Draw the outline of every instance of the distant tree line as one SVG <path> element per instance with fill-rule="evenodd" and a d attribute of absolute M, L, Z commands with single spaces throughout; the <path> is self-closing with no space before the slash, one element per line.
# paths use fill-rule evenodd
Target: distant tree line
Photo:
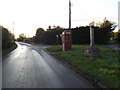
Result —
<path fill-rule="evenodd" d="M 58 39 L 58 43 L 60 44 L 62 43 L 61 40 L 60 33 L 61 35 L 64 30 L 68 30 L 69 29 L 65 29 L 58 27 L 56 27 L 48 31 L 43 30 L 42 28 L 38 28 L 36 32 L 36 36 L 34 36 L 33 40 L 35 43 L 39 43 L 52 44 L 57 44 L 57 39 L 56 35 L 59 35 Z M 113 22 L 111 22 L 105 19 L 103 23 L 99 23 L 99 25 L 95 26 L 94 25 L 95 40 L 95 44 L 107 44 L 111 37 L 113 31 L 116 27 L 115 23 Z M 89 44 L 90 42 L 90 30 L 89 26 L 81 26 L 83 27 L 79 27 L 73 28 L 71 29 L 72 33 L 72 40 L 73 44 Z"/>

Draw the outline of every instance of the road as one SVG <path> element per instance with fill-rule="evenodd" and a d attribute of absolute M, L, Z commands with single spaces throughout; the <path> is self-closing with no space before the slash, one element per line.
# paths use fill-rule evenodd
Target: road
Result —
<path fill-rule="evenodd" d="M 120 45 L 119 44 L 117 45 L 104 45 L 106 46 L 113 49 L 120 50 Z"/>
<path fill-rule="evenodd" d="M 17 48 L 4 58 L 3 63 L 2 61 L 3 67 L 3 88 L 91 88 L 93 87 L 89 82 L 79 75 L 72 70 L 68 67 L 64 65 L 58 60 L 52 56 L 47 53 L 44 49 L 45 48 L 49 46 L 39 45 L 40 46 L 27 44 L 20 42 L 16 42 L 18 46 Z"/>

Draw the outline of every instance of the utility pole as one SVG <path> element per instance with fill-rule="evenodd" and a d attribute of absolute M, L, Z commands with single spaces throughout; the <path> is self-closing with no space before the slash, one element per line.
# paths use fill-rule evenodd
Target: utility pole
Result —
<path fill-rule="evenodd" d="M 71 30 L 71 0 L 69 0 L 69 30 Z"/>
<path fill-rule="evenodd" d="M 14 20 L 13 22 L 13 42 L 14 40 Z"/>
<path fill-rule="evenodd" d="M 70 51 L 72 47 L 72 38 L 71 25 L 71 0 L 69 0 L 69 30 L 67 30 L 63 31 L 62 35 L 60 36 L 64 36 L 62 38 L 63 47 L 63 51 Z"/>
<path fill-rule="evenodd" d="M 14 20 L 13 22 L 13 36 L 14 34 Z"/>

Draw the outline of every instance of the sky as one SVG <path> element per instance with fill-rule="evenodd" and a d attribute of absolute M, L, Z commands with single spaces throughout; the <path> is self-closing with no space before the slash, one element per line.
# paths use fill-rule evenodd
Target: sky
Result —
<path fill-rule="evenodd" d="M 59 25 L 60 26 L 64 28 L 68 28 L 69 26 L 69 0 L 0 0 L 0 12 L 1 10 L 0 17 L 0 25 L 1 25 L 9 29 L 13 34 L 13 21 L 14 23 L 14 34 L 15 34 L 17 38 L 19 34 L 23 33 L 28 37 L 35 35 L 36 31 L 37 28 L 41 27 L 46 30 L 48 27 L 49 26 Z M 71 0 L 72 6 L 72 14 L 71 18 L 72 22 L 72 28 L 76 27 L 89 25 L 90 22 L 94 20 L 96 22 L 102 22 L 105 17 L 109 20 L 113 22 L 114 21 L 117 25 L 118 23 L 118 3 L 120 0 Z"/>

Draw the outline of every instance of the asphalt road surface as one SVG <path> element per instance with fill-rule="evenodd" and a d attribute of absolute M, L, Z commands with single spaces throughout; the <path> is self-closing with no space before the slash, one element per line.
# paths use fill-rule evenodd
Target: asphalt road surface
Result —
<path fill-rule="evenodd" d="M 104 45 L 106 46 L 113 49 L 120 50 L 120 45 Z"/>
<path fill-rule="evenodd" d="M 49 46 L 39 45 L 32 45 L 20 42 L 16 42 L 18 46 L 17 48 L 4 58 L 3 63 L 2 61 L 3 67 L 3 88 L 93 88 L 93 86 L 86 80 L 77 74 L 72 70 L 63 64 L 55 58 L 47 53 L 44 49 L 45 48 Z"/>

